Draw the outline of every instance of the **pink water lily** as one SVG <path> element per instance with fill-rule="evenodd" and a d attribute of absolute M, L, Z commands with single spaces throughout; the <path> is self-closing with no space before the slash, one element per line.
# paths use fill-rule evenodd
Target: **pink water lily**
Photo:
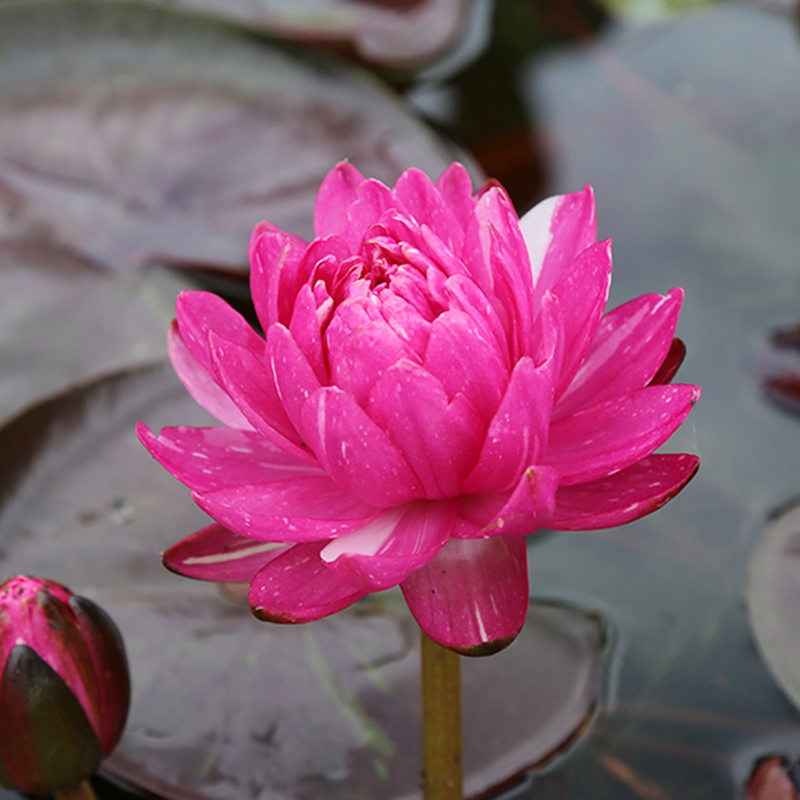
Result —
<path fill-rule="evenodd" d="M 585 530 L 620 525 L 654 511 L 680 491 L 699 467 L 695 455 L 653 453 L 684 420 L 701 393 L 696 386 L 670 384 L 684 351 L 674 334 L 683 291 L 645 295 L 605 313 L 611 274 L 611 242 L 597 242 L 592 189 L 547 199 L 519 219 L 503 187 L 491 182 L 475 194 L 465 168 L 454 163 L 433 183 L 416 168 L 403 172 L 392 189 L 342 162 L 326 177 L 318 193 L 314 216 L 315 238 L 309 243 L 266 222 L 257 226 L 250 241 L 251 289 L 263 337 L 218 296 L 203 292 L 183 292 L 169 337 L 172 364 L 192 396 L 228 427 L 166 428 L 157 437 L 142 425 L 138 434 L 155 459 L 191 489 L 194 501 L 216 521 L 165 553 L 166 566 L 186 576 L 215 581 L 249 582 L 251 609 L 262 619 L 289 623 L 306 622 L 339 611 L 372 592 L 400 585 L 413 615 L 432 640 L 469 655 L 494 652 L 512 641 L 525 622 L 529 593 L 525 536 L 538 529 Z"/>

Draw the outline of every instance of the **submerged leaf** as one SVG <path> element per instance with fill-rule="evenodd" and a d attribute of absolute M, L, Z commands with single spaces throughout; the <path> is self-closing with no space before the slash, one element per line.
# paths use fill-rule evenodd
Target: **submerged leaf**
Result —
<path fill-rule="evenodd" d="M 332 618 L 300 627 L 267 626 L 253 619 L 242 594 L 172 575 L 160 565 L 159 551 L 205 523 L 183 488 L 141 451 L 133 426 L 141 417 L 156 428 L 176 421 L 208 425 L 207 416 L 193 404 L 169 370 L 153 366 L 116 374 L 72 390 L 27 410 L 0 430 L 0 542 L 7 570 L 45 574 L 100 602 L 116 620 L 127 643 L 133 679 L 133 703 L 125 737 L 105 768 L 113 774 L 169 798 L 251 798 L 263 793 L 302 799 L 357 800 L 418 797 L 420 713 L 418 631 L 398 592 L 381 593 Z M 604 644 L 604 622 L 595 614 L 568 606 L 533 604 L 524 632 L 506 653 L 464 664 L 467 787 L 472 798 L 554 755 L 586 727 L 596 704 L 599 666 Z"/>

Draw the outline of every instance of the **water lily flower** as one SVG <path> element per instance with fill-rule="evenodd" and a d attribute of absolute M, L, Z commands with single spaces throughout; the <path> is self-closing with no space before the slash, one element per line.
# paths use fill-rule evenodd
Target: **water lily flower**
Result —
<path fill-rule="evenodd" d="M 129 708 L 130 680 L 124 646 L 116 624 L 95 604 L 52 581 L 20 575 L 0 585 L 0 763 L 0 785 L 33 794 L 45 794 L 72 789 L 93 774 L 104 757 L 110 755 L 121 737 Z"/>
<path fill-rule="evenodd" d="M 175 370 L 193 397 L 228 427 L 166 427 L 158 437 L 141 424 L 138 435 L 153 456 L 192 491 L 193 500 L 216 522 L 172 547 L 164 556 L 167 567 L 186 576 L 215 581 L 250 581 L 249 601 L 256 617 L 281 623 L 307 622 L 337 612 L 370 593 L 399 585 L 416 620 L 434 641 L 468 655 L 492 653 L 511 642 L 524 624 L 529 598 L 525 535 L 540 529 L 583 530 L 620 525 L 658 509 L 684 487 L 699 466 L 695 455 L 653 453 L 685 419 L 701 393 L 696 386 L 670 384 L 684 352 L 674 333 L 683 291 L 645 295 L 605 313 L 612 267 L 610 241 L 597 242 L 592 189 L 547 199 L 519 219 L 504 189 L 492 181 L 475 194 L 465 168 L 454 163 L 434 183 L 416 168 L 403 172 L 392 189 L 343 162 L 329 172 L 317 195 L 311 243 L 261 222 L 250 239 L 251 289 L 263 337 L 219 297 L 202 291 L 181 293 L 168 345 Z"/>

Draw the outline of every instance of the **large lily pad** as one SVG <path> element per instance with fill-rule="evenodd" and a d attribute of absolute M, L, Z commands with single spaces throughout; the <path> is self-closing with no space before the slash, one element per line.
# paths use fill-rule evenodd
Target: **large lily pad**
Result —
<path fill-rule="evenodd" d="M 40 2 L 0 3 L 0 237 L 49 241 L 114 270 L 152 262 L 246 270 L 246 245 L 253 225 L 264 218 L 300 235 L 310 235 L 314 193 L 326 173 L 339 159 L 348 158 L 367 174 L 389 181 L 411 164 L 438 175 L 453 155 L 383 87 L 364 73 L 321 58 L 310 60 L 237 28 L 170 11 L 127 4 L 82 2 Z"/>
<path fill-rule="evenodd" d="M 0 241 L 0 417 L 6 416 L 25 403 L 94 374 L 166 356 L 165 329 L 174 312 L 174 299 L 184 284 L 165 271 L 154 270 L 115 281 L 99 268 L 67 253 L 46 246 Z"/>
<path fill-rule="evenodd" d="M 133 706 L 126 735 L 105 768 L 112 774 L 171 798 L 243 800 L 257 797 L 356 800 L 418 797 L 420 720 L 418 631 L 398 592 L 383 593 L 331 618 L 295 629 L 259 623 L 250 614 L 240 590 L 190 581 L 166 572 L 158 555 L 168 545 L 208 522 L 179 484 L 144 452 L 132 427 L 142 417 L 154 428 L 170 423 L 206 424 L 207 416 L 187 396 L 167 367 L 156 366 L 110 375 L 31 407 L 0 430 L 0 537 L 4 572 L 46 575 L 99 602 L 117 620 L 128 645 L 133 678 Z M 467 786 L 471 797 L 478 796 L 556 754 L 585 727 L 596 704 L 604 631 L 599 615 L 563 605 L 535 604 L 520 639 L 504 654 L 464 664 Z"/>

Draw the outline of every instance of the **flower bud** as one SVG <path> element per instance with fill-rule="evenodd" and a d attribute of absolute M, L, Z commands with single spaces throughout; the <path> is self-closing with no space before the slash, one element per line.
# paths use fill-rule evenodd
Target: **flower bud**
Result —
<path fill-rule="evenodd" d="M 115 624 L 99 606 L 52 581 L 19 575 L 0 585 L 0 785 L 33 794 L 46 794 L 77 785 L 95 772 L 101 760 L 112 752 L 121 737 L 129 707 L 130 681 L 123 641 Z"/>

